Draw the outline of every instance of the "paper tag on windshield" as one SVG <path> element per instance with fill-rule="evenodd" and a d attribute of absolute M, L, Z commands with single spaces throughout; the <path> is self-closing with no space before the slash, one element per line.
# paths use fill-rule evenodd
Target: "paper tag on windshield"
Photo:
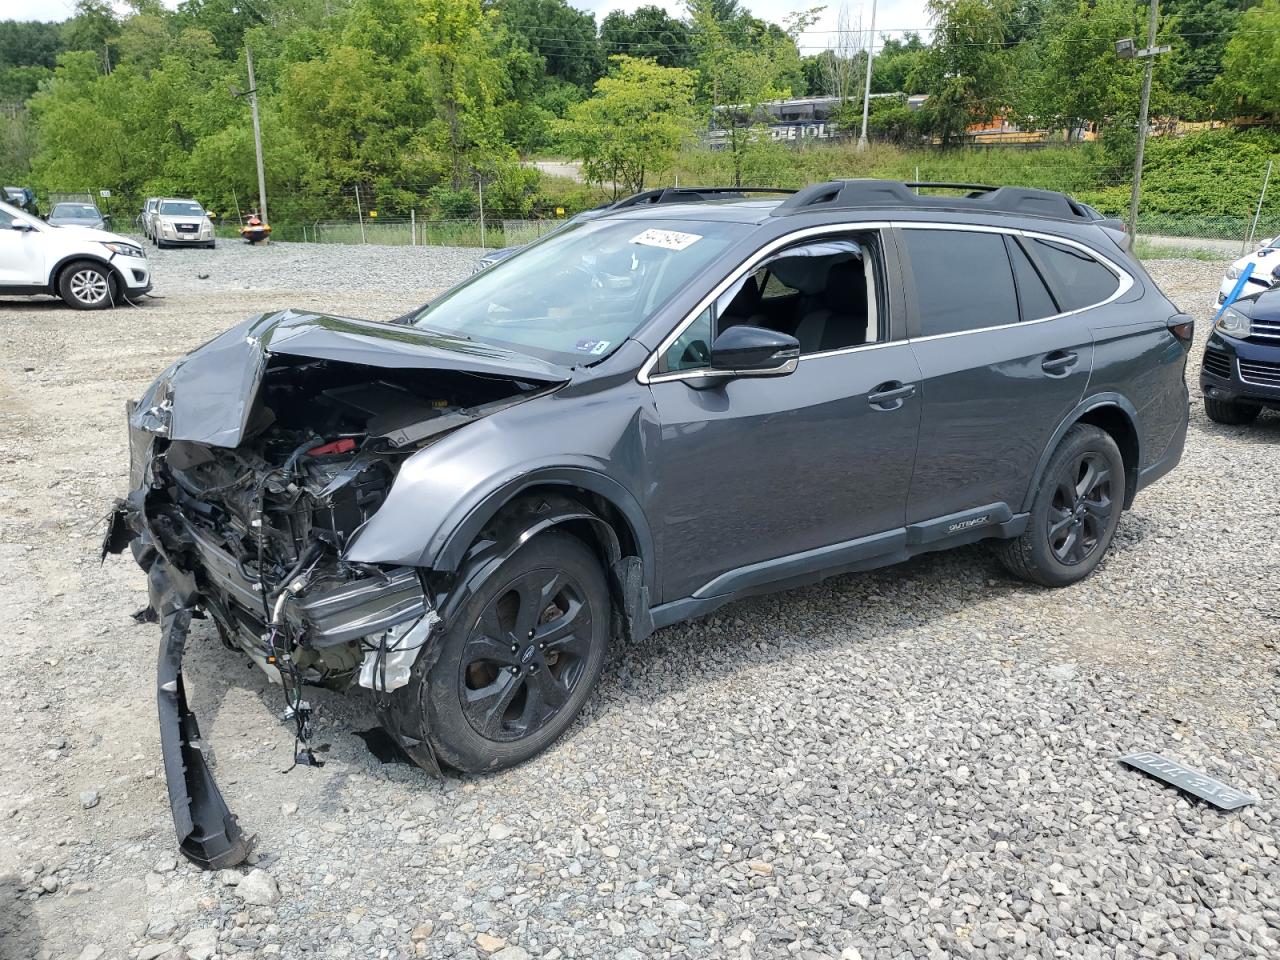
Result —
<path fill-rule="evenodd" d="M 703 238 L 698 235 L 669 230 L 649 229 L 634 237 L 630 242 L 665 249 L 680 251 L 684 249 Z"/>

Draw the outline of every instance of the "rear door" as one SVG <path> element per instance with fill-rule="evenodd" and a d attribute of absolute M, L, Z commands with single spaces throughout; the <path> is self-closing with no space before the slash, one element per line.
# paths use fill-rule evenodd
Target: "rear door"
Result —
<path fill-rule="evenodd" d="M 901 245 L 909 261 L 908 295 L 911 306 L 911 343 L 922 372 L 923 405 L 919 450 L 905 513 L 908 525 L 1000 503 L 1019 513 L 1039 457 L 1059 424 L 1078 404 L 1090 379 L 1094 350 L 1088 310 L 1072 309 L 1053 285 L 1033 245 L 1039 242 L 1019 233 L 988 228 L 900 224 Z M 1083 255 L 1082 269 L 1105 268 L 1075 244 L 1054 241 L 1055 247 Z M 1121 282 L 1109 271 L 1106 278 L 1093 277 L 1114 294 Z"/>

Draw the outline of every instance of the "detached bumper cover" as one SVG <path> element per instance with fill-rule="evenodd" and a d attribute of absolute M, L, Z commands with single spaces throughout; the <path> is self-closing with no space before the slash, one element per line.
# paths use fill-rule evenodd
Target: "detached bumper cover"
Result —
<path fill-rule="evenodd" d="M 220 869 L 245 862 L 250 847 L 220 792 L 206 762 L 198 724 L 186 701 L 181 664 L 198 596 L 194 578 L 173 566 L 161 553 L 141 511 L 123 500 L 112 513 L 102 552 L 119 552 L 132 541 L 135 558 L 147 573 L 150 605 L 160 619 L 161 636 L 157 674 L 157 702 L 162 752 L 171 811 L 180 850 L 191 862 L 206 869 Z"/>

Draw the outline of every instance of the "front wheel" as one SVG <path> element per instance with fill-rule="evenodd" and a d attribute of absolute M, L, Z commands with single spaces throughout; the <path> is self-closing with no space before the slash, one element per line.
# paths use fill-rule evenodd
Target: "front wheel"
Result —
<path fill-rule="evenodd" d="M 440 656 L 427 672 L 418 663 L 407 686 L 395 692 L 386 706 L 388 726 L 418 740 L 426 740 L 442 763 L 464 772 L 494 771 L 521 763 L 546 748 L 568 728 L 591 694 L 601 674 L 609 646 L 611 618 L 610 594 L 599 559 L 580 539 L 553 530 L 536 537 L 505 561 L 464 605 L 441 642 Z"/>
<path fill-rule="evenodd" d="M 62 271 L 58 283 L 58 291 L 61 298 L 69 306 L 75 309 L 88 310 L 102 309 L 114 304 L 114 282 L 109 268 L 89 261 L 75 262 Z"/>
<path fill-rule="evenodd" d="M 1261 405 L 1230 401 L 1204 397 L 1204 409 L 1209 419 L 1217 423 L 1228 425 L 1243 425 L 1251 423 L 1261 414 Z"/>
<path fill-rule="evenodd" d="M 1050 459 L 1033 502 L 1026 530 L 1020 537 L 994 544 L 996 555 L 1010 572 L 1025 580 L 1052 587 L 1068 586 L 1087 577 L 1098 566 L 1110 545 L 1118 525 L 1125 494 L 1125 470 L 1122 455 L 1111 436 L 1096 426 L 1077 423 L 1067 432 Z"/>

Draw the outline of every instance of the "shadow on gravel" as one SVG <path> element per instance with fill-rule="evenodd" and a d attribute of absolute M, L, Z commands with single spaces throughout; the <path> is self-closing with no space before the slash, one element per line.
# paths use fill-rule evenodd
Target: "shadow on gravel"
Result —
<path fill-rule="evenodd" d="M 43 940 L 32 910 L 31 902 L 20 898 L 18 877 L 10 874 L 0 875 L 0 957 L 4 960 L 25 960 L 36 957 L 41 951 Z"/>

